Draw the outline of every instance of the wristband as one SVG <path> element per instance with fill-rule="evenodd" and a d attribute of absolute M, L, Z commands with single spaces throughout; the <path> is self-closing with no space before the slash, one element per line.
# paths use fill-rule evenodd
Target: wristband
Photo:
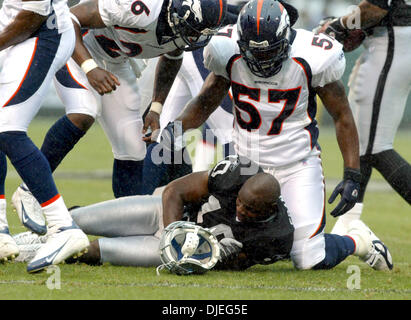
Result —
<path fill-rule="evenodd" d="M 163 106 L 160 102 L 152 102 L 150 107 L 150 111 L 152 111 L 160 115 L 162 110 Z"/>
<path fill-rule="evenodd" d="M 81 64 L 81 68 L 85 73 L 86 74 L 92 70 L 98 67 L 97 63 L 93 60 L 95 59 L 87 59 Z"/>
<path fill-rule="evenodd" d="M 344 177 L 343 175 L 344 180 L 348 180 L 348 179 L 358 183 L 361 181 L 361 174 L 360 169 L 349 168 L 345 168 L 344 171 Z"/>
<path fill-rule="evenodd" d="M 185 53 L 182 53 L 178 56 L 172 56 L 166 53 L 165 55 L 164 53 L 164 57 L 165 57 L 170 60 L 179 60 L 183 59 L 183 54 Z"/>

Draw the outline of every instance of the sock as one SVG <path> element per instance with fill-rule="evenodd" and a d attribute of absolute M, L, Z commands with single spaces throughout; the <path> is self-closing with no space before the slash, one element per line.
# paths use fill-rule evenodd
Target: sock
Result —
<path fill-rule="evenodd" d="M 361 173 L 360 188 L 358 198 L 358 202 L 363 202 L 364 200 L 365 192 L 372 173 L 372 156 L 368 155 L 366 155 L 360 157 L 360 167 Z"/>
<path fill-rule="evenodd" d="M 74 125 L 69 119 L 66 115 L 65 115 L 56 122 L 49 130 L 46 135 L 42 145 L 41 150 L 49 162 L 52 173 L 58 166 L 64 158 L 72 149 L 77 142 L 83 137 L 85 133 Z"/>
<path fill-rule="evenodd" d="M 0 233 L 8 233 L 8 225 L 6 209 L 6 199 L 2 198 L 0 198 Z"/>
<path fill-rule="evenodd" d="M 7 162 L 6 155 L 2 152 L 0 150 L 0 199 L 4 199 L 5 197 L 5 181 L 7 173 Z"/>
<path fill-rule="evenodd" d="M 46 218 L 49 229 L 56 225 L 60 227 L 63 226 L 70 226 L 73 221 L 64 202 L 62 197 L 59 195 L 53 199 L 49 202 L 42 205 L 42 211 Z"/>
<path fill-rule="evenodd" d="M 411 165 L 396 152 L 395 150 L 391 149 L 373 155 L 374 162 L 374 166 L 383 176 L 386 180 L 401 197 L 411 205 Z"/>
<path fill-rule="evenodd" d="M 34 144 L 30 139 L 25 132 L 17 131 L 6 132 L 0 133 L 0 148 L 7 156 L 24 182 L 25 182 L 29 189 L 40 204 L 47 202 L 58 194 L 56 186 L 54 182 L 48 161 L 43 154 Z"/>
<path fill-rule="evenodd" d="M 116 198 L 127 196 L 137 195 L 141 194 L 142 185 L 142 181 L 143 167 L 144 160 L 140 161 L 122 160 L 114 159 L 113 169 L 112 184 L 113 191 Z"/>
<path fill-rule="evenodd" d="M 345 235 L 349 225 L 351 221 L 356 220 L 360 220 L 363 209 L 363 203 L 356 203 L 354 207 L 343 215 L 339 217 L 338 218 L 331 232 L 331 234 Z"/>
<path fill-rule="evenodd" d="M 324 234 L 325 242 L 325 250 L 326 254 L 324 260 L 319 263 L 312 268 L 316 270 L 321 269 L 330 269 L 342 262 L 346 257 L 353 254 L 355 250 L 355 243 L 351 237 L 345 236 L 341 236 L 333 234 Z"/>

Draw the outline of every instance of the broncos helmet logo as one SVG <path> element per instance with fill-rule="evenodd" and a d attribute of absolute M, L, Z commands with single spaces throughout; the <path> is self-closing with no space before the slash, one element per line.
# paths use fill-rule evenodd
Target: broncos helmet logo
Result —
<path fill-rule="evenodd" d="M 185 0 L 182 2 L 182 6 L 187 6 L 189 7 L 183 17 L 183 19 L 187 19 L 190 15 L 192 12 L 194 15 L 194 20 L 199 23 L 201 23 L 203 20 L 201 5 L 201 4 L 200 0 Z"/>

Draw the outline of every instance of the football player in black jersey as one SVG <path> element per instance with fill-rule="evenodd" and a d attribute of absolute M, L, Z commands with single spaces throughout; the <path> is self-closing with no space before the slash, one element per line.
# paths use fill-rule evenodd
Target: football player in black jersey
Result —
<path fill-rule="evenodd" d="M 351 33 L 363 30 L 363 51 L 351 73 L 349 100 L 358 130 L 360 146 L 360 155 L 361 179 L 357 205 L 339 219 L 331 232 L 341 234 L 345 232 L 350 221 L 360 218 L 363 211 L 363 205 L 365 193 L 373 168 L 379 171 L 396 192 L 407 202 L 411 204 L 411 164 L 395 151 L 393 144 L 394 139 L 403 115 L 411 88 L 411 53 L 409 49 L 411 36 L 411 2 L 404 0 L 362 0 L 354 13 L 328 21 L 318 31 L 330 34 L 343 43 L 352 40 Z"/>
<path fill-rule="evenodd" d="M 288 257 L 293 243 L 293 227 L 286 208 L 281 198 L 279 184 L 273 176 L 263 173 L 261 169 L 246 159 L 232 156 L 218 163 L 210 172 L 206 171 L 189 174 L 168 184 L 162 196 L 135 196 L 116 199 L 78 208 L 71 210 L 72 218 L 85 233 L 102 237 L 92 242 L 87 253 L 77 260 L 90 264 L 111 263 L 115 265 L 140 266 L 160 266 L 161 262 L 158 249 L 159 245 L 159 236 L 163 229 L 163 217 L 165 226 L 174 221 L 181 220 L 197 221 L 199 225 L 207 228 L 216 227 L 213 233 L 219 241 L 224 255 L 215 268 L 225 269 L 243 270 L 255 264 L 269 264 Z M 41 237 L 36 246 L 19 243 L 21 249 L 20 259 L 24 260 L 30 253 L 31 248 L 41 246 Z"/>

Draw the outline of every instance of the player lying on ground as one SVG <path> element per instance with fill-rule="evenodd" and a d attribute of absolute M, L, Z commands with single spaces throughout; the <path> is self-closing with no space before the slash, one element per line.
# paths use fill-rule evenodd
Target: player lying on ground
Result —
<path fill-rule="evenodd" d="M 295 240 L 293 226 L 281 196 L 279 183 L 272 175 L 264 173 L 261 168 L 247 159 L 237 156 L 231 156 L 220 162 L 211 170 L 189 174 L 168 184 L 161 196 L 137 196 L 121 198 L 71 210 L 73 219 L 88 234 L 104 237 L 92 242 L 87 253 L 77 260 L 93 265 L 108 262 L 116 265 L 154 267 L 161 265 L 159 250 L 159 237 L 163 229 L 163 225 L 167 226 L 176 221 L 187 218 L 206 228 L 218 227 L 215 233 L 223 253 L 221 261 L 215 268 L 242 270 L 257 264 L 270 264 L 292 256 Z M 339 263 L 352 253 L 373 267 L 379 269 L 387 269 L 391 263 L 381 252 L 374 250 L 372 232 L 361 222 L 354 222 L 346 236 L 333 235 L 334 239 L 348 244 L 344 251 L 334 247 L 327 247 L 326 256 L 315 268 L 329 268 Z M 16 236 L 16 240 L 20 245 L 20 250 L 28 255 L 35 249 L 41 246 L 41 238 L 34 234 L 24 233 Z"/>
<path fill-rule="evenodd" d="M 239 155 L 248 157 L 262 167 L 264 171 L 275 176 L 281 186 L 281 193 L 289 212 L 295 228 L 294 241 L 291 258 L 298 269 L 331 268 L 355 250 L 351 240 L 331 234 L 324 234 L 325 220 L 325 186 L 318 142 L 319 130 L 315 119 L 317 93 L 335 122 L 337 140 L 344 162 L 344 176 L 330 197 L 329 202 L 333 202 L 341 194 L 340 201 L 330 214 L 334 216 L 342 215 L 356 204 L 361 175 L 357 131 L 341 79 L 345 69 L 345 57 L 340 43 L 324 34 L 317 35 L 305 30 L 292 28 L 298 17 L 296 9 L 273 0 L 251 0 L 241 10 L 236 26 L 227 26 L 221 30 L 226 36 L 214 36 L 204 51 L 205 66 L 211 71 L 198 95 L 188 103 L 180 116 L 166 128 L 171 137 L 168 147 L 175 148 L 181 137 L 173 136 L 173 132 L 183 132 L 200 126 L 218 106 L 231 87 L 235 112 L 233 139 L 235 150 Z M 373 247 L 382 256 L 386 256 L 386 248 L 381 246 L 379 240 L 375 237 Z M 392 268 L 389 259 L 382 259 L 379 268 Z"/>

